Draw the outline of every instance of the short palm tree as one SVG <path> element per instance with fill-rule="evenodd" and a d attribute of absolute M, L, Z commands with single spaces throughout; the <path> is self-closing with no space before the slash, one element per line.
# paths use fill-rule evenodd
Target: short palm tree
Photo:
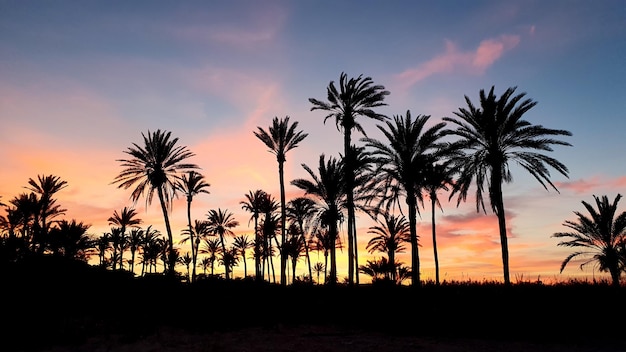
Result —
<path fill-rule="evenodd" d="M 140 248 L 143 241 L 144 235 L 144 230 L 139 228 L 135 228 L 130 231 L 128 238 L 128 244 L 131 255 L 131 259 L 129 260 L 130 268 L 130 272 L 134 274 L 134 267 L 136 255 L 137 252 Z"/>
<path fill-rule="evenodd" d="M 301 131 L 297 131 L 298 122 L 293 122 L 290 126 L 289 122 L 291 117 L 287 116 L 279 121 L 278 116 L 274 118 L 268 132 L 260 127 L 253 134 L 266 145 L 271 153 L 275 154 L 278 162 L 281 203 L 281 236 L 281 245 L 284 246 L 286 239 L 285 231 L 286 225 L 286 206 L 284 176 L 284 164 L 286 160 L 286 153 L 291 150 L 297 147 L 300 142 L 306 138 L 308 134 Z M 286 266 L 287 260 L 286 255 L 281 252 L 281 284 L 286 285 Z"/>
<path fill-rule="evenodd" d="M 315 203 L 312 199 L 305 197 L 297 197 L 289 202 L 287 206 L 287 217 L 292 221 L 298 225 L 299 232 L 303 239 L 305 253 L 308 265 L 309 277 L 312 278 L 312 269 L 309 250 L 309 239 L 307 235 L 308 227 L 304 224 L 308 224 L 314 215 L 315 211 Z"/>
<path fill-rule="evenodd" d="M 213 209 L 208 212 L 207 217 L 208 225 L 209 229 L 208 230 L 210 234 L 219 236 L 222 249 L 222 253 L 224 256 L 227 252 L 224 239 L 225 235 L 233 236 L 234 232 L 230 229 L 239 226 L 239 222 L 234 219 L 233 214 L 227 210 L 223 210 L 219 208 L 216 210 Z M 233 266 L 225 265 L 225 278 L 230 279 L 230 273 L 229 269 Z"/>
<path fill-rule="evenodd" d="M 502 184 L 513 181 L 508 162 L 514 161 L 529 173 L 548 191 L 547 185 L 558 191 L 550 179 L 549 166 L 567 178 L 569 170 L 563 163 L 543 153 L 553 151 L 552 145 L 571 146 L 566 142 L 555 138 L 555 136 L 572 136 L 570 131 L 546 128 L 540 125 L 534 125 L 523 119 L 523 115 L 538 103 L 530 99 L 525 99 L 526 93 L 515 94 L 516 87 L 509 88 L 498 98 L 494 93 L 493 85 L 488 93 L 480 89 L 480 107 L 476 107 L 466 95 L 467 108 L 460 108 L 455 114 L 458 118 L 444 117 L 443 120 L 457 127 L 445 132 L 458 138 L 452 145 L 453 149 L 463 152 L 463 155 L 453 159 L 461 172 L 449 197 L 458 194 L 457 207 L 460 202 L 465 200 L 469 189 L 475 179 L 476 189 L 476 209 L 485 211 L 483 193 L 486 182 L 491 206 L 498 219 L 502 256 L 504 284 L 510 286 L 508 242 Z"/>
<path fill-rule="evenodd" d="M 219 238 L 205 238 L 202 243 L 202 245 L 199 250 L 199 252 L 205 254 L 209 254 L 208 259 L 210 263 L 211 271 L 211 275 L 214 275 L 214 269 L 215 265 L 214 265 L 218 255 L 222 253 L 222 249 L 221 242 Z"/>
<path fill-rule="evenodd" d="M 249 239 L 247 235 L 241 235 L 234 238 L 233 246 L 237 251 L 243 260 L 244 264 L 244 277 L 247 277 L 247 262 L 246 258 L 247 250 L 253 248 L 254 242 Z"/>
<path fill-rule="evenodd" d="M 136 228 L 142 223 L 141 219 L 137 218 L 138 215 L 135 209 L 133 208 L 124 207 L 119 213 L 115 209 L 113 216 L 108 218 L 109 225 L 115 225 L 120 228 L 120 232 L 121 239 L 120 244 L 126 243 L 126 230 L 130 227 Z M 120 253 L 119 261 L 120 265 L 120 269 L 123 269 L 123 249 L 121 249 L 119 255 Z M 113 265 L 113 271 L 116 267 L 116 263 L 114 260 Z"/>
<path fill-rule="evenodd" d="M 560 273 L 564 270 L 567 264 L 573 259 L 580 257 L 585 259 L 580 268 L 591 263 L 596 263 L 599 267 L 600 271 L 609 272 L 614 286 L 619 286 L 622 267 L 620 261 L 620 252 L 626 243 L 626 212 L 618 213 L 617 205 L 622 196 L 619 193 L 611 203 L 606 195 L 601 197 L 594 196 L 596 207 L 584 201 L 582 203 L 588 212 L 589 216 L 577 211 L 573 212 L 578 217 L 577 221 L 566 220 L 563 225 L 573 231 L 553 233 L 552 237 L 561 238 L 569 238 L 569 240 L 561 242 L 557 245 L 580 249 L 568 256 L 561 264 Z"/>
<path fill-rule="evenodd" d="M 356 118 L 365 117 L 380 121 L 386 119 L 385 115 L 377 113 L 372 109 L 387 105 L 384 101 L 385 97 L 390 94 L 384 86 L 374 84 L 372 78 L 360 76 L 348 79 L 347 73 L 341 72 L 339 82 L 339 91 L 335 85 L 334 81 L 330 82 L 327 88 L 327 102 L 312 98 L 308 101 L 313 104 L 311 111 L 322 110 L 327 112 L 324 123 L 330 118 L 334 118 L 338 130 L 343 131 L 344 143 L 344 157 L 348 160 L 355 160 L 350 156 L 352 144 L 351 136 L 354 129 L 366 136 L 365 131 Z M 355 266 L 354 249 L 356 245 L 355 232 L 355 210 L 353 190 L 355 166 L 348 162 L 343 171 L 347 192 L 346 197 L 348 216 L 349 283 L 354 284 L 354 275 L 357 269 Z"/>
<path fill-rule="evenodd" d="M 376 178 L 384 195 L 382 201 L 387 203 L 386 209 L 390 209 L 393 204 L 400 204 L 400 199 L 403 198 L 408 209 L 408 218 L 410 230 L 412 284 L 416 287 L 421 286 L 419 249 L 417 229 L 417 222 L 418 206 L 423 200 L 422 193 L 425 180 L 424 170 L 438 152 L 443 148 L 442 133 L 445 123 L 439 122 L 430 127 L 426 127 L 430 119 L 430 115 L 417 115 L 414 120 L 408 110 L 405 116 L 399 115 L 394 116 L 392 121 L 387 121 L 385 126 L 377 126 L 388 141 L 384 142 L 376 139 L 368 138 L 363 139 L 367 148 L 371 148 L 377 167 L 375 171 Z"/>
<path fill-rule="evenodd" d="M 252 213 L 250 221 L 254 220 L 254 229 L 255 233 L 254 240 L 255 247 L 254 251 L 255 265 L 255 280 L 262 280 L 261 261 L 261 245 L 262 243 L 259 228 L 259 217 L 262 211 L 263 203 L 267 195 L 263 190 L 259 189 L 254 192 L 250 191 L 245 196 L 247 200 L 240 202 L 242 209 L 251 213 Z"/>
<path fill-rule="evenodd" d="M 191 204 L 195 196 L 201 193 L 209 194 L 208 189 L 211 185 L 205 181 L 203 175 L 193 169 L 182 175 L 174 186 L 186 196 L 187 204 L 187 216 L 191 250 L 192 264 L 192 269 L 191 282 L 195 281 L 196 273 L 197 250 L 196 245 L 199 241 L 194 238 L 194 233 L 191 218 Z"/>
<path fill-rule="evenodd" d="M 87 232 L 90 227 L 90 225 L 74 220 L 69 221 L 65 220 L 61 220 L 53 227 L 51 229 L 49 233 L 50 241 L 50 246 L 54 254 L 60 255 L 69 258 L 87 262 L 94 247 L 94 243 Z"/>
<path fill-rule="evenodd" d="M 127 189 L 134 186 L 133 191 L 130 198 L 135 202 L 144 195 L 147 204 L 151 204 L 154 193 L 156 191 L 162 210 L 168 238 L 168 248 L 170 252 L 174 251 L 173 237 L 168 214 L 168 210 L 171 206 L 171 202 L 176 193 L 175 183 L 178 179 L 179 174 L 199 168 L 196 164 L 184 162 L 195 155 L 186 146 L 178 145 L 178 138 L 171 138 L 171 132 L 158 130 L 154 132 L 148 131 L 147 135 L 142 133 L 143 145 L 139 145 L 135 143 L 124 152 L 129 155 L 131 159 L 118 159 L 124 169 L 117 175 L 112 183 L 117 183 L 119 188 Z M 171 275 L 175 275 L 175 263 L 171 258 L 169 262 Z"/>
<path fill-rule="evenodd" d="M 58 176 L 52 175 L 38 175 L 37 180 L 30 178 L 28 182 L 29 186 L 25 187 L 39 196 L 37 209 L 38 213 L 36 217 L 39 220 L 34 223 L 35 228 L 33 232 L 34 236 L 40 237 L 45 239 L 49 228 L 49 220 L 65 213 L 66 209 L 61 209 L 60 205 L 56 204 L 56 199 L 52 198 L 55 193 L 67 187 L 67 182 L 63 180 Z M 39 247 L 39 251 L 43 252 L 44 246 Z"/>
<path fill-rule="evenodd" d="M 342 164 L 335 157 L 329 157 L 326 162 L 324 153 L 319 157 L 318 173 L 316 174 L 307 164 L 302 165 L 309 175 L 311 179 L 294 179 L 291 184 L 305 191 L 305 195 L 311 196 L 317 199 L 316 208 L 316 213 L 317 221 L 324 227 L 328 229 L 329 240 L 331 245 L 330 252 L 330 265 L 329 284 L 334 285 L 337 281 L 337 272 L 335 244 L 338 236 L 338 223 L 341 217 L 340 210 L 343 203 L 345 192 L 344 175 Z"/>
<path fill-rule="evenodd" d="M 404 251 L 404 243 L 410 242 L 410 229 L 409 224 L 404 216 L 396 216 L 392 214 L 383 213 L 383 221 L 378 220 L 378 225 L 370 226 L 368 233 L 375 235 L 368 242 L 366 248 L 369 253 L 380 252 L 387 254 L 389 264 L 391 279 L 396 282 L 396 267 L 393 265 L 396 263 L 395 254 Z"/>

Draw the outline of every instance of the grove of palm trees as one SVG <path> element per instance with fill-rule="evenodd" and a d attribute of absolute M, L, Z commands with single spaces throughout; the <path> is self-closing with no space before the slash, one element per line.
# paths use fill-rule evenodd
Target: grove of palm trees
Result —
<path fill-rule="evenodd" d="M 546 190 L 558 192 L 552 172 L 568 178 L 569 172 L 553 147 L 570 147 L 568 130 L 550 128 L 525 120 L 523 116 L 538 103 L 512 87 L 499 94 L 494 87 L 479 91 L 478 102 L 465 95 L 465 105 L 447 117 L 436 118 L 409 110 L 391 117 L 378 112 L 391 92 L 368 76 L 351 77 L 342 71 L 338 82 L 329 81 L 324 99 L 310 98 L 312 115 L 319 116 L 320 124 L 332 121 L 338 137 L 343 137 L 343 149 L 334 155 L 320 154 L 316 166 L 290 158 L 290 151 L 306 143 L 309 135 L 292 116 L 274 117 L 269 125 L 250 131 L 276 159 L 280 193 L 275 195 L 259 188 L 241 195 L 240 205 L 251 217 L 238 220 L 228 208 L 202 209 L 204 218 L 192 218 L 195 199 L 211 196 L 211 176 L 192 160 L 196 154 L 176 137 L 176 131 L 148 130 L 119 154 L 117 175 L 110 184 L 129 193 L 128 206 L 110 211 L 110 230 L 96 235 L 79 219 L 68 219 L 58 196 L 69 185 L 62 175 L 36 174 L 11 199 L 1 199 L 5 212 L 0 217 L 0 264 L 5 308 L 10 307 L 0 341 L 9 350 L 46 350 L 115 339 L 117 348 L 139 342 L 167 327 L 195 335 L 259 328 L 271 335 L 288 327 L 301 327 L 303 335 L 321 326 L 392 340 L 415 336 L 440 340 L 481 339 L 505 344 L 520 341 L 540 346 L 619 349 L 625 347 L 624 328 L 616 322 L 625 315 L 623 277 L 626 268 L 626 213 L 619 210 L 620 195 L 589 195 L 581 200 L 585 214 L 572 204 L 575 220 L 559 219 L 564 231 L 546 235 L 563 240 L 557 245 L 573 249 L 562 261 L 561 272 L 569 265 L 591 266 L 608 277 L 590 281 L 573 280 L 550 284 L 535 280 L 511 279 L 504 185 L 513 181 L 513 163 L 529 174 Z M 446 254 L 438 252 L 436 215 L 443 199 L 456 200 L 457 207 L 464 207 L 469 195 L 477 212 L 496 214 L 501 251 L 502 279 L 493 281 L 441 280 L 440 261 Z M 175 229 L 171 223 L 173 200 L 185 198 L 186 226 Z M 159 209 L 163 223 L 146 224 L 137 211 L 138 201 Z M 423 256 L 434 256 L 435 280 L 423 280 Z M 285 180 L 285 163 L 302 166 L 307 177 Z M 347 257 L 347 277 L 338 275 L 338 256 Z M 216 341 L 200 350 L 236 350 Z M 432 238 L 433 252 L 420 251 L 423 238 Z M 360 262 L 359 241 L 374 259 Z M 367 232 L 357 231 L 364 216 L 374 223 Z M 237 235 L 236 228 L 247 225 L 253 229 L 249 235 Z M 431 232 L 418 232 L 418 221 L 430 223 Z M 289 200 L 286 184 L 302 192 Z M 243 276 L 234 276 L 234 267 L 242 268 Z M 410 261 L 403 263 L 401 253 L 408 253 Z M 375 130 L 385 138 L 370 137 Z M 369 123 L 377 124 L 371 132 L 366 128 Z M 375 349 L 384 352 L 384 343 Z"/>

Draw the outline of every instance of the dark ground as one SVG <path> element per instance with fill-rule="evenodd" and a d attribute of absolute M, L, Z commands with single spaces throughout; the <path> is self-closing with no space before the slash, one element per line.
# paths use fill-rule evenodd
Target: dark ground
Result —
<path fill-rule="evenodd" d="M 17 267 L 2 268 L 2 322 L 0 351 L 339 351 L 581 351 L 626 351 L 625 300 L 626 288 L 577 283 L 551 286 L 533 283 L 512 285 L 456 283 L 441 286 L 427 285 L 419 289 L 408 287 L 366 286 L 352 287 L 296 286 L 282 287 L 245 281 L 204 280 L 193 285 L 176 283 L 157 276 L 133 280 L 124 273 L 107 272 L 81 266 L 60 268 L 53 265 L 38 265 L 37 269 Z"/>

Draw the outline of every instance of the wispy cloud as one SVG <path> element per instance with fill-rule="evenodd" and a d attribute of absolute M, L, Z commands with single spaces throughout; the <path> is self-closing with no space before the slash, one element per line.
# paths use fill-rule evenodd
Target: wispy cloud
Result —
<path fill-rule="evenodd" d="M 397 85 L 405 90 L 425 79 L 433 75 L 460 72 L 472 74 L 481 74 L 508 51 L 512 49 L 518 45 L 520 41 L 520 35 L 503 35 L 499 37 L 483 40 L 475 50 L 465 51 L 460 50 L 453 41 L 447 40 L 445 44 L 445 51 L 428 61 L 421 63 L 415 67 L 407 69 L 396 76 Z"/>

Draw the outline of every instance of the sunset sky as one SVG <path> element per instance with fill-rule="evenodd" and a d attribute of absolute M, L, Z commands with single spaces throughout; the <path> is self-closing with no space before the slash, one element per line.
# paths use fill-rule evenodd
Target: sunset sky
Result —
<path fill-rule="evenodd" d="M 211 185 L 209 195 L 196 196 L 192 210 L 194 219 L 204 219 L 209 209 L 228 209 L 241 224 L 235 232 L 252 236 L 250 217 L 239 204 L 250 190 L 262 189 L 280 199 L 276 159 L 252 133 L 259 127 L 267 129 L 273 118 L 289 116 L 308 137 L 286 156 L 285 181 L 308 176 L 300 164 L 304 163 L 316 169 L 320 153 L 337 157 L 342 150 L 342 135 L 331 120 L 324 124 L 324 112 L 310 110 L 309 98 L 326 99 L 326 87 L 344 71 L 352 78 L 364 74 L 391 92 L 379 112 L 388 115 L 431 115 L 433 123 L 465 106 L 464 95 L 477 103 L 479 91 L 494 86 L 498 95 L 511 86 L 539 103 L 524 116 L 532 123 L 573 132 L 573 136 L 564 138 L 573 147 L 558 147 L 550 154 L 571 169 L 569 179 L 555 172 L 552 178 L 560 192 L 548 191 L 517 166 L 512 165 L 514 182 L 505 186 L 504 202 L 508 215 L 511 280 L 560 280 L 572 277 L 599 275 L 590 266 L 582 272 L 574 261 L 559 275 L 560 263 L 572 250 L 558 247 L 552 233 L 566 230 L 562 222 L 574 219 L 573 211 L 584 211 L 581 201 L 593 202 L 593 195 L 606 195 L 612 200 L 626 189 L 626 64 L 626 6 L 622 0 L 580 1 L 242 1 L 0 1 L 0 195 L 4 203 L 25 190 L 29 178 L 53 174 L 68 182 L 68 186 L 56 195 L 67 212 L 64 218 L 91 224 L 90 233 L 97 237 L 110 229 L 106 219 L 125 206 L 132 206 L 130 192 L 111 184 L 128 147 L 143 140 L 140 134 L 159 129 L 169 131 L 196 154 L 193 159 Z M 442 279 L 501 279 L 502 269 L 497 220 L 492 214 L 477 213 L 473 197 L 457 208 L 455 199 L 437 212 L 438 244 Z M 423 278 L 432 278 L 434 270 L 429 212 L 426 208 L 419 223 Z M 140 200 L 136 206 L 142 220 L 165 233 L 160 207 Z M 371 222 L 365 214 L 358 214 L 360 264 L 382 255 L 365 252 Z M 176 238 L 187 222 L 183 197 L 173 204 L 172 223 Z M 369 137 L 379 138 L 375 121 L 360 120 Z M 338 251 L 340 278 L 347 274 L 347 253 Z M 304 194 L 287 183 L 287 200 Z M 408 252 L 399 257 L 408 266 Z M 242 265 L 234 273 L 241 276 Z"/>

